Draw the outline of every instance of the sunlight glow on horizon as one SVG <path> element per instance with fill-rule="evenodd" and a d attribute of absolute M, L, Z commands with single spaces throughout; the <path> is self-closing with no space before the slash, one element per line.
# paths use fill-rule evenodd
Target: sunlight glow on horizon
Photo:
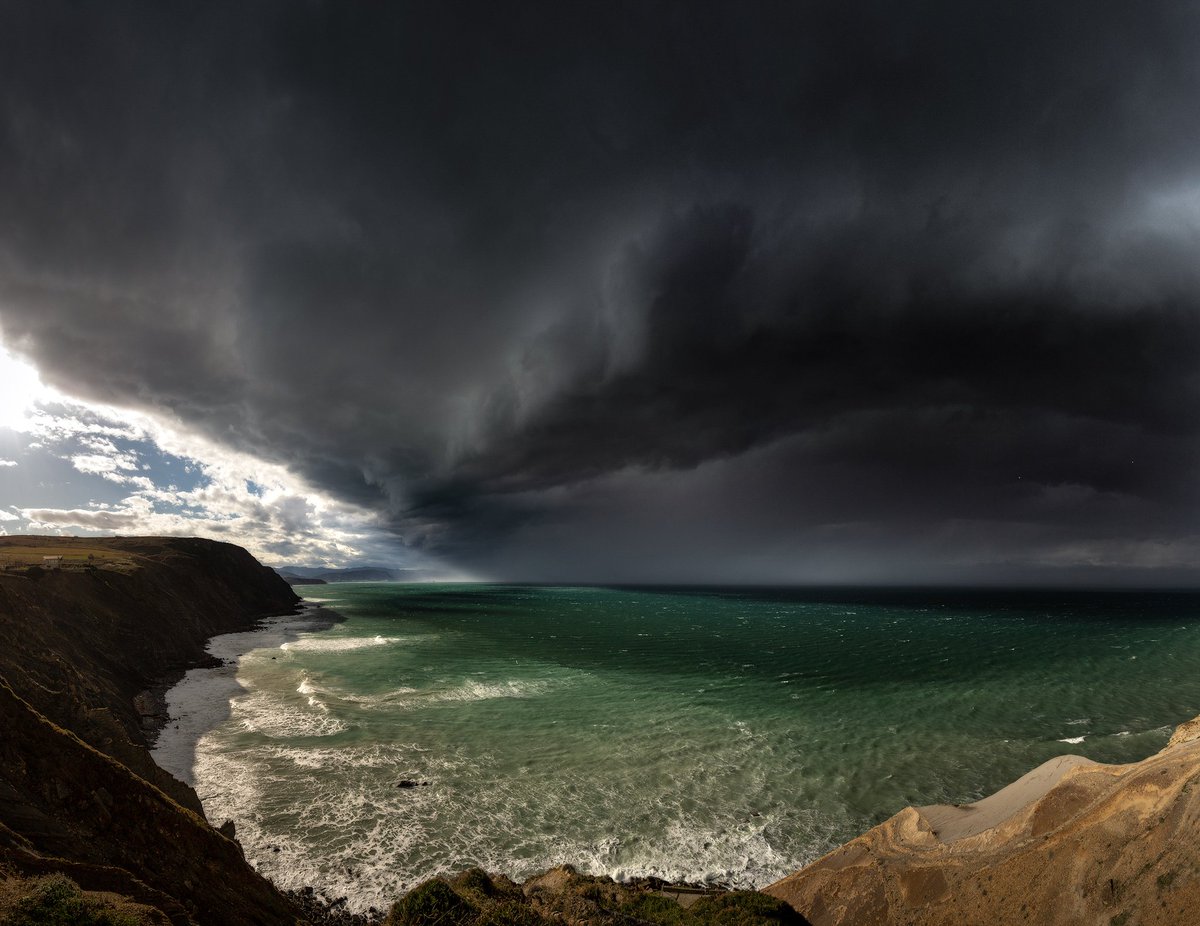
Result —
<path fill-rule="evenodd" d="M 262 561 L 338 567 L 367 559 L 395 566 L 428 560 L 410 553 L 398 555 L 375 512 L 338 500 L 310 484 L 287 467 L 224 446 L 169 415 L 118 407 L 66 394 L 44 383 L 35 365 L 10 349 L 0 338 L 0 432 L 11 432 L 18 460 L 26 448 L 68 463 L 80 478 L 39 484 L 40 490 L 55 489 L 59 496 L 49 504 L 29 505 L 10 481 L 0 502 L 0 533 L 106 533 L 206 536 L 243 545 Z M 169 458 L 198 480 L 192 485 L 177 487 L 177 472 L 165 467 Z M 22 473 L 30 463 L 0 457 L 5 472 Z M 124 498 L 105 497 L 111 490 L 97 480 L 124 487 Z M 36 472 L 23 478 L 41 480 Z"/>
<path fill-rule="evenodd" d="M 59 399 L 57 391 L 44 385 L 36 368 L 32 363 L 14 355 L 0 338 L 0 428 L 8 428 L 19 431 L 28 428 L 29 415 L 36 403 Z"/>

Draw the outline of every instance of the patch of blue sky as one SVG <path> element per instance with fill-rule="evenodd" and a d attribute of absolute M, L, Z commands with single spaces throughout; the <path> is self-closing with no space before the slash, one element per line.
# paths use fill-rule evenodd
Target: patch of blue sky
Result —
<path fill-rule="evenodd" d="M 14 524 L 11 515 L 19 510 L 56 509 L 103 509 L 118 506 L 135 494 L 153 492 L 153 509 L 164 513 L 197 514 L 200 509 L 177 497 L 212 484 L 199 462 L 167 452 L 146 435 L 126 424 L 75 406 L 46 403 L 39 407 L 44 416 L 39 426 L 26 431 L 0 427 L 0 460 L 16 465 L 0 465 L 0 508 L 9 516 L 3 518 L 6 528 L 20 528 L 26 519 Z"/>
<path fill-rule="evenodd" d="M 146 478 L 158 489 L 186 492 L 206 486 L 210 481 L 197 461 L 165 452 L 147 435 L 125 423 L 76 406 L 45 403 L 39 407 L 44 414 L 39 427 L 16 437 L 25 437 L 30 447 L 45 446 L 58 456 L 72 460 L 75 469 L 100 474 L 109 473 L 108 481 L 130 485 L 134 477 Z"/>
<path fill-rule="evenodd" d="M 26 435 L 0 429 L 0 458 L 15 461 L 17 465 L 0 467 L 0 507 L 43 508 L 79 507 L 94 503 L 98 505 L 118 503 L 130 494 L 129 486 L 116 483 L 97 474 L 79 472 L 69 459 L 43 445 L 31 445 Z"/>
<path fill-rule="evenodd" d="M 119 452 L 133 452 L 139 460 L 139 474 L 148 477 L 156 488 L 184 492 L 189 492 L 209 485 L 212 481 L 196 461 L 165 452 L 151 440 L 131 440 L 113 439 Z"/>

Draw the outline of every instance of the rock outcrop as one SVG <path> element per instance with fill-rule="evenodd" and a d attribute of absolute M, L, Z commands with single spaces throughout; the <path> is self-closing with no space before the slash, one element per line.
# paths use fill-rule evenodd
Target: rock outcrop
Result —
<path fill-rule="evenodd" d="M 0 553 L 9 567 L 0 574 L 0 869 L 19 875 L 65 874 L 86 890 L 111 892 L 160 911 L 174 924 L 293 924 L 298 909 L 246 863 L 237 844 L 208 825 L 194 791 L 156 766 L 149 756 L 142 712 L 136 703 L 144 690 L 206 660 L 204 642 L 213 635 L 251 627 L 259 617 L 292 611 L 298 600 L 288 585 L 238 546 L 196 539 L 152 538 L 52 538 L 0 537 Z M 67 554 L 49 568 L 20 565 L 41 548 Z"/>
<path fill-rule="evenodd" d="M 450 878 L 435 878 L 415 888 L 393 905 L 383 926 L 589 926 L 809 926 L 806 920 L 785 902 L 751 891 L 700 891 L 651 879 L 617 883 L 610 878 L 581 875 L 571 866 L 563 864 L 518 885 L 504 876 L 489 874 L 480 869 L 470 869 Z"/>
<path fill-rule="evenodd" d="M 1142 762 L 1109 767 L 1074 755 L 1051 760 L 990 797 L 971 805 L 910 808 L 764 891 L 791 904 L 817 926 L 1035 926 L 1185 926 L 1200 923 L 1200 721 L 1200 717 L 1179 727 L 1166 748 Z"/>

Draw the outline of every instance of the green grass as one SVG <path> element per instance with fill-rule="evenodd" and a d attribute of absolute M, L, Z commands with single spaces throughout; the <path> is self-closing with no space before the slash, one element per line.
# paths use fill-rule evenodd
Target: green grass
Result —
<path fill-rule="evenodd" d="M 415 888 L 394 904 L 386 921 L 387 926 L 455 926 L 475 921 L 479 911 L 445 882 L 434 878 Z"/>
<path fill-rule="evenodd" d="M 690 923 L 706 926 L 768 926 L 772 923 L 799 926 L 807 921 L 796 910 L 782 900 L 763 894 L 751 891 L 734 891 L 724 894 L 703 897 L 689 909 Z"/>
<path fill-rule="evenodd" d="M 76 883 L 64 875 L 54 874 L 37 880 L 31 891 L 18 901 L 3 920 L 3 926 L 141 926 L 142 920 L 138 917 L 108 909 L 104 905 L 87 899 Z"/>

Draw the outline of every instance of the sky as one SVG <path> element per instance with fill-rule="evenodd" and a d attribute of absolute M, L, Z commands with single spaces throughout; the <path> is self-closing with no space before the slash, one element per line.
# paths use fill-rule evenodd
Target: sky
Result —
<path fill-rule="evenodd" d="M 332 565 L 371 562 L 464 577 L 558 582 L 909 583 L 1195 585 L 1200 578 L 1200 260 L 1200 5 L 1193 2 L 715 2 L 71 3 L 0 4 L 0 530 L 201 534 L 242 543 L 267 562 Z"/>

